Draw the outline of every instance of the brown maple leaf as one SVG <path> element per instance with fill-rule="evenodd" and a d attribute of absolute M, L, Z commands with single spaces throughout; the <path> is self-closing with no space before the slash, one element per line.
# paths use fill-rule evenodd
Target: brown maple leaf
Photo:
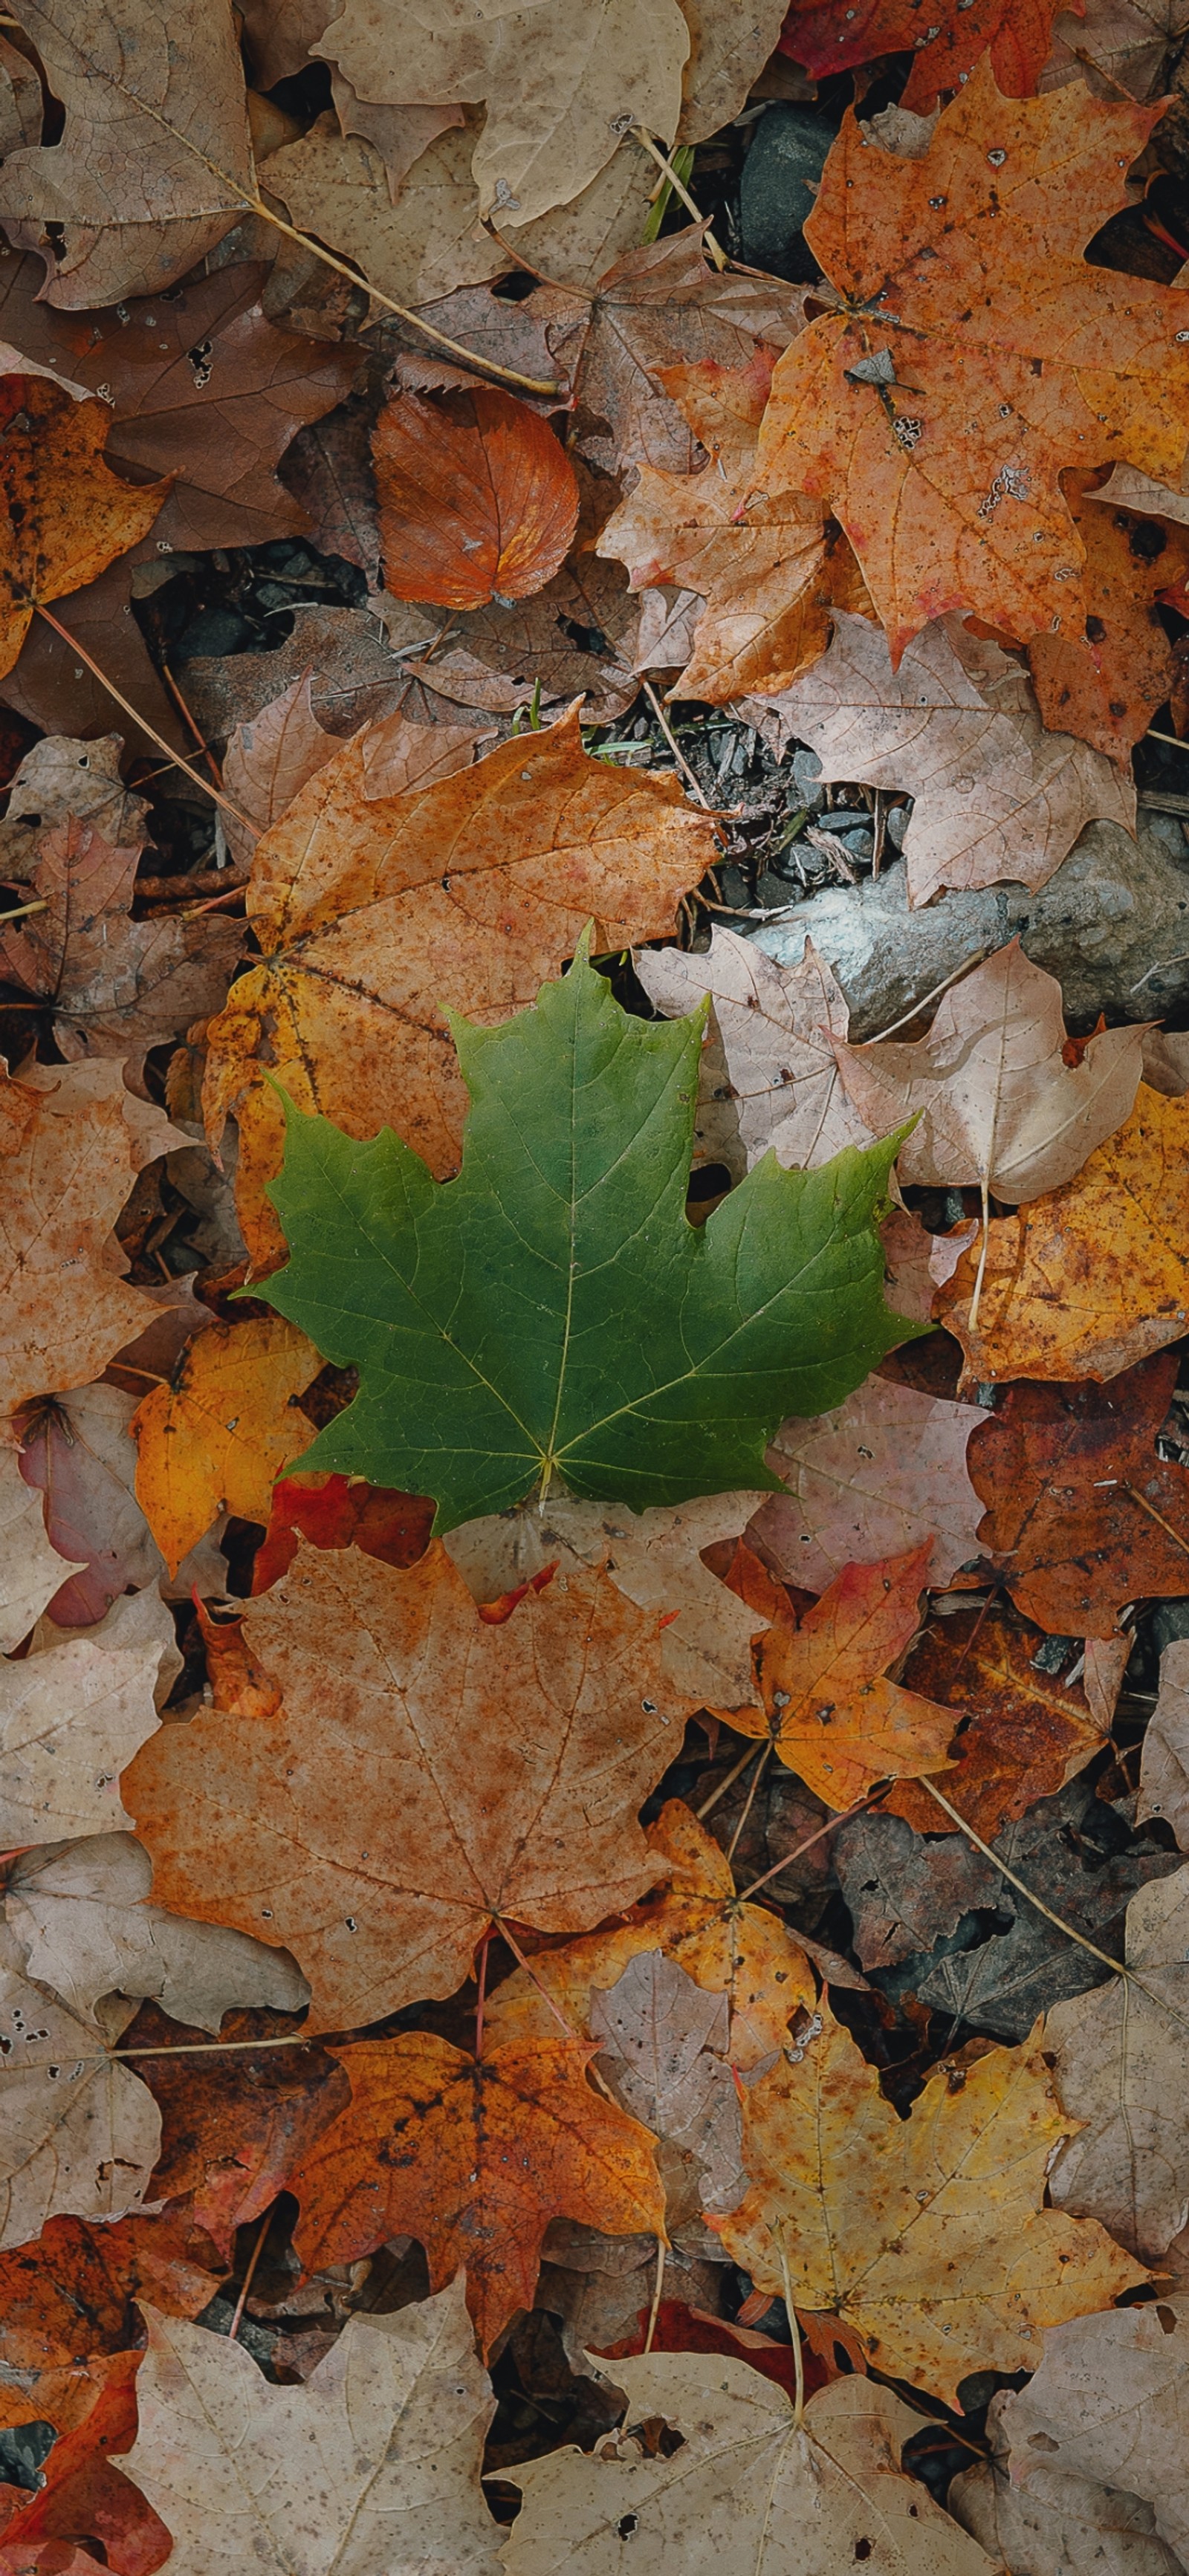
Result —
<path fill-rule="evenodd" d="M 675 476 L 642 463 L 635 488 L 612 516 L 598 541 L 598 552 L 626 563 L 635 590 L 668 584 L 703 595 L 706 604 L 696 629 L 693 655 L 681 679 L 681 695 L 723 704 L 747 690 L 773 693 L 786 689 L 827 650 L 831 608 L 870 610 L 867 590 L 849 544 L 821 504 L 796 491 L 756 492 L 756 440 L 767 402 L 775 351 L 761 345 L 745 369 L 731 370 L 712 364 L 660 369 L 657 377 L 710 455 L 698 473 Z"/>
<path fill-rule="evenodd" d="M 57 1045 L 67 1057 L 126 1055 L 178 1036 L 194 1021 L 220 1008 L 243 940 L 241 925 L 216 918 L 186 921 L 172 914 L 135 922 L 130 917 L 140 850 L 113 847 L 93 823 L 71 818 L 39 834 L 29 890 L 45 907 L 26 920 L 0 928 L 0 966 L 7 980 L 44 1000 Z"/>
<path fill-rule="evenodd" d="M 238 1206 L 254 1261 L 274 1267 L 284 1241 L 263 1189 L 282 1163 L 281 1104 L 263 1074 L 272 1069 L 297 1104 L 328 1116 L 352 1135 L 370 1135 L 390 1123 L 440 1175 L 456 1168 L 466 1096 L 444 1017 L 450 1007 L 487 1026 L 526 1006 L 574 950 L 587 919 L 597 919 L 596 947 L 617 948 L 672 929 L 676 899 L 712 863 L 716 846 L 709 818 L 685 806 L 676 780 L 636 776 L 584 755 L 576 710 L 554 727 L 507 741 L 472 768 L 427 788 L 367 801 L 366 735 L 354 737 L 320 770 L 257 849 L 247 907 L 266 957 L 232 988 L 226 1011 L 212 1023 L 204 1106 L 215 1138 L 232 1109 L 241 1129 Z"/>
<path fill-rule="evenodd" d="M 592 2090 L 585 2073 L 597 2049 L 556 2035 L 498 2047 L 477 2060 L 430 2033 L 409 2033 L 343 2050 L 353 2100 L 288 2180 L 302 2207 L 295 2243 L 308 2270 L 355 2260 L 395 2233 L 414 2234 L 425 2246 L 433 2291 L 465 2265 L 468 2301 L 485 2355 L 517 2310 L 532 2307 L 543 2234 L 551 2217 L 562 2214 L 611 2234 L 655 2234 L 664 2230 L 664 2198 L 648 2130 Z"/>
<path fill-rule="evenodd" d="M 810 324 L 779 361 L 756 464 L 759 488 L 805 490 L 831 509 L 851 539 L 896 659 L 926 620 L 962 608 L 1008 636 L 1082 634 L 1094 606 L 1081 573 L 1084 551 L 1059 482 L 1061 470 L 1127 459 L 1158 480 L 1177 484 L 1189 429 L 1188 299 L 1174 289 L 1086 264 L 1083 245 L 1124 200 L 1123 175 L 1142 148 L 1159 109 L 1092 104 L 1074 87 L 1036 100 L 1004 100 L 985 57 L 941 116 L 925 157 L 907 160 L 874 147 L 848 113 L 805 233 L 838 297 L 838 310 Z"/>
<path fill-rule="evenodd" d="M 1082 1682 L 1068 1682 L 1036 1661 L 1044 1637 L 1009 1605 L 983 1604 L 932 1619 L 903 1668 L 906 1684 L 955 1712 L 954 1762 L 941 1785 L 949 1802 L 987 1842 L 1037 1802 L 1058 1792 L 1102 1748 L 1103 1731 L 1090 1710 Z M 889 1792 L 882 1805 L 924 1834 L 957 1833 L 955 1824 L 919 1784 L 902 1781 Z"/>
<path fill-rule="evenodd" d="M 160 1751 L 125 1774 L 124 1789 L 155 1862 L 158 1901 L 293 1947 L 315 1991 L 311 2027 L 337 2028 L 458 1985 L 495 1915 L 551 1931 L 583 1930 L 632 1901 L 659 1872 L 634 1816 L 671 1757 L 674 1725 L 697 1705 L 667 1683 L 656 1614 L 638 1610 L 600 1569 L 564 1569 L 497 1627 L 486 1622 L 439 1542 L 414 1565 L 400 1571 L 352 1548 L 334 1554 L 303 1548 L 289 1573 L 251 1606 L 243 1632 L 283 1694 L 283 1705 L 251 1722 L 210 1710 L 186 1729 L 159 1730 Z M 378 1805 L 367 1782 L 380 1775 L 388 1784 Z M 365 1800 L 367 1844 L 361 1845 L 361 1796 Z"/>

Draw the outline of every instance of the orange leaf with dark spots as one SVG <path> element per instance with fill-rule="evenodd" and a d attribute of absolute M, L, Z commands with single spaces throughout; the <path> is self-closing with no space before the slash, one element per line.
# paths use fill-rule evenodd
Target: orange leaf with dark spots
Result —
<path fill-rule="evenodd" d="M 442 406 L 409 393 L 399 395 L 381 412 L 373 438 L 385 585 L 393 597 L 461 610 L 479 610 L 495 597 L 506 600 L 526 598 L 543 589 L 561 567 L 575 532 L 580 498 L 573 467 L 547 421 L 503 391 L 479 388 Z"/>
<path fill-rule="evenodd" d="M 148 533 L 171 487 L 168 481 L 135 488 L 117 479 L 101 455 L 111 424 L 111 412 L 103 401 L 77 402 L 62 388 L 41 377 L 10 375 L 0 378 L 0 677 L 13 669 L 38 603 L 46 603 L 87 586 Z"/>
<path fill-rule="evenodd" d="M 1045 726 L 1076 735 L 1117 761 L 1124 762 L 1174 685 L 1176 667 L 1172 648 L 1159 616 L 1157 603 L 1170 588 L 1176 593 L 1189 571 L 1189 528 L 1097 501 L 1090 488 L 1102 479 L 1096 474 L 1069 474 L 1062 479 L 1070 511 L 1086 554 L 1083 579 L 1089 610 L 1083 635 L 1064 631 L 1033 636 L 1028 659 Z"/>
<path fill-rule="evenodd" d="M 663 2234 L 665 2202 L 649 2131 L 591 2088 L 585 2070 L 597 2049 L 561 2038 L 508 2045 L 477 2061 L 435 2034 L 411 2033 L 355 2046 L 343 2053 L 353 2101 L 287 2183 L 302 2203 L 295 2243 L 310 2271 L 358 2259 L 395 2233 L 413 2234 L 425 2247 L 433 2292 L 466 2266 L 468 2300 L 485 2356 L 518 2309 L 532 2307 L 544 2230 L 560 2214 L 609 2234 Z"/>

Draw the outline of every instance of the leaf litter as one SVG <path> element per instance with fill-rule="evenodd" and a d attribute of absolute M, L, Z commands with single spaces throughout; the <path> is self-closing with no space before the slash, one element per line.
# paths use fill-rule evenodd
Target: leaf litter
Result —
<path fill-rule="evenodd" d="M 1185 1612 L 1183 845 L 1185 688 L 1182 13 L 945 7 L 925 32 L 901 8 L 608 2 L 579 26 L 537 4 L 479 29 L 309 4 L 210 17 L 180 57 L 157 0 L 119 18 L 22 1 L 0 56 L 5 679 L 0 688 L 5 1355 L 1 1618 L 0 2559 L 15 2570 L 236 2566 L 368 2570 L 656 2567 L 1168 2575 L 1189 2558 L 1183 2480 Z"/>

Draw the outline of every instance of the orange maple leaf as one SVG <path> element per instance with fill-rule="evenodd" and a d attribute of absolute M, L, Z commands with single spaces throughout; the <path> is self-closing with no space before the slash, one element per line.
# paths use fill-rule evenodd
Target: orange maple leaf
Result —
<path fill-rule="evenodd" d="M 849 535 L 896 659 L 926 620 L 963 609 L 1018 640 L 1043 632 L 1081 636 L 1094 605 L 1082 576 L 1084 549 L 1060 485 L 1061 470 L 1127 459 L 1156 480 L 1177 486 L 1189 431 L 1189 296 L 1160 284 L 1085 264 L 1083 246 L 1125 199 L 1124 179 L 1161 109 L 1092 103 L 1078 84 L 1034 100 L 1004 100 L 985 57 L 941 116 L 924 158 L 904 159 L 871 145 L 851 112 L 831 153 L 806 236 L 837 294 L 838 309 L 813 322 L 779 359 L 758 449 L 757 484 L 803 491 L 825 502 Z"/>
<path fill-rule="evenodd" d="M 296 2244 L 308 2270 L 355 2260 L 398 2231 L 415 2235 L 426 2249 L 432 2291 L 441 2288 L 465 2264 L 468 2299 L 485 2355 L 517 2310 L 532 2307 L 544 2229 L 554 2215 L 565 2215 L 610 2234 L 663 2234 L 665 2201 L 648 2130 L 590 2088 L 585 2071 L 597 2048 L 561 2038 L 513 2043 L 477 2060 L 432 2033 L 411 2033 L 355 2046 L 343 2053 L 353 2099 L 288 2183 L 302 2204 Z"/>
<path fill-rule="evenodd" d="M 769 1736 L 781 1759 L 833 1809 L 843 1809 L 864 1796 L 877 1780 L 892 1775 L 909 1777 L 947 1769 L 947 1749 L 955 1728 L 955 1714 L 886 1678 L 886 1667 L 902 1654 L 918 1628 L 920 1595 L 926 1584 L 932 1539 L 904 1555 L 869 1565 L 847 1564 L 797 1626 L 791 1615 L 773 1624 L 757 1643 L 756 1656 L 768 1716 L 766 1724 L 752 1710 L 737 1711 L 731 1722 L 741 1733 Z"/>

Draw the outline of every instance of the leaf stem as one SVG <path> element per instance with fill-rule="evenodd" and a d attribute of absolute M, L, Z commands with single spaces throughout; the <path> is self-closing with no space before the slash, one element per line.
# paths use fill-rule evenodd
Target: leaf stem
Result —
<path fill-rule="evenodd" d="M 663 2286 L 667 2248 L 665 2239 L 662 2235 L 658 2240 L 657 2261 L 655 2283 L 643 2350 L 644 2355 L 651 2351 L 658 2318 Z"/>
<path fill-rule="evenodd" d="M 645 128 L 638 124 L 630 129 L 634 137 L 649 154 L 669 182 L 672 188 L 695 222 L 700 224 L 705 220 L 673 162 L 660 148 Z M 703 238 L 706 248 L 720 274 L 728 265 L 727 257 L 707 224 Z"/>
<path fill-rule="evenodd" d="M 254 832 L 254 827 L 237 806 L 166 742 L 144 716 L 125 698 L 82 644 L 41 602 L 30 601 L 32 608 L 79 657 L 111 698 L 166 756 L 170 764 L 180 770 L 205 795 L 247 829 Z"/>
<path fill-rule="evenodd" d="M 1130 1980 L 1131 1972 L 1125 1963 L 1105 1952 L 1049 1908 L 1010 1868 L 976 1832 L 927 1776 L 921 1775 L 917 1782 L 949 1816 L 958 1827 L 1011 1885 L 1042 1915 L 1064 1934 L 1114 1973 Z"/>

